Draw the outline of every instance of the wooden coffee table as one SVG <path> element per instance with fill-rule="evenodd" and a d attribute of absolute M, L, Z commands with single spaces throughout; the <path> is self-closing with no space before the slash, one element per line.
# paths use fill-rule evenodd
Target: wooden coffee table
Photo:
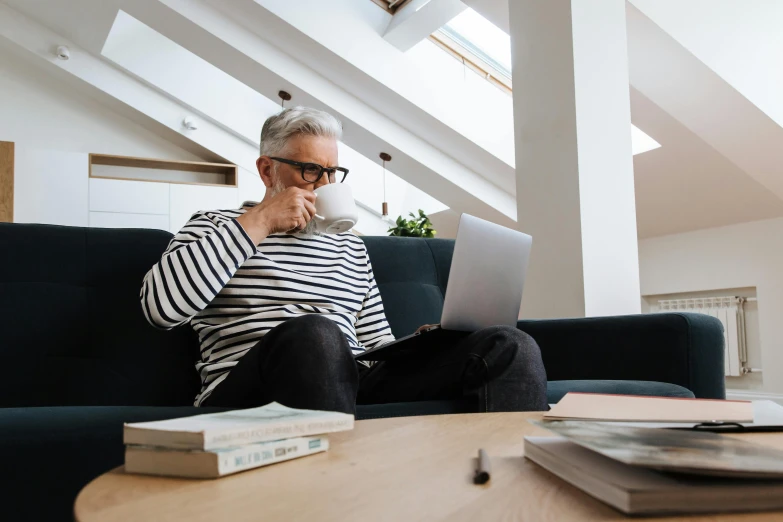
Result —
<path fill-rule="evenodd" d="M 398 418 L 358 421 L 354 431 L 330 435 L 331 449 L 327 452 L 214 480 L 175 479 L 126 474 L 121 466 L 95 479 L 80 492 L 74 508 L 78 522 L 176 520 L 191 522 L 282 520 L 291 521 L 463 520 L 471 522 L 493 520 L 625 520 L 622 514 L 599 502 L 523 458 L 523 436 L 550 434 L 530 424 L 529 419 L 541 419 L 541 413 L 497 413 Z M 471 483 L 478 448 L 486 448 L 492 462 L 492 479 L 481 487 Z M 724 520 L 770 521 L 783 519 L 783 512 L 682 518 L 688 522 Z M 744 439 L 783 448 L 783 434 L 743 434 Z"/>

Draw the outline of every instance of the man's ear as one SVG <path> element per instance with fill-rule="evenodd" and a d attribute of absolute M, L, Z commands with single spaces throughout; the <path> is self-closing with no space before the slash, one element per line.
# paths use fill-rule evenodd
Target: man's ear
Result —
<path fill-rule="evenodd" d="M 267 156 L 260 156 L 256 162 L 257 169 L 262 180 L 264 184 L 267 188 L 272 188 L 274 183 L 273 178 L 273 161 Z"/>

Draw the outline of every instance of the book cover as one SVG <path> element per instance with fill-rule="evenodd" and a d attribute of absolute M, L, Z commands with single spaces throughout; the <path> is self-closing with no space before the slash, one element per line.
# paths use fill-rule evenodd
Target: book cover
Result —
<path fill-rule="evenodd" d="M 355 416 L 343 413 L 289 408 L 278 403 L 271 403 L 261 407 L 159 421 L 125 424 L 124 429 L 124 443 L 129 444 L 163 447 L 175 449 L 199 449 L 203 450 L 245 445 L 264 441 L 323 434 L 353 429 Z"/>
<path fill-rule="evenodd" d="M 296 438 L 263 442 L 237 447 L 224 448 L 207 451 L 197 450 L 178 450 L 158 447 L 130 445 L 126 446 L 125 461 L 125 472 L 135 473 L 193 478 L 215 478 L 305 456 L 326 451 L 330 448 L 326 437 L 298 437 Z"/>
<path fill-rule="evenodd" d="M 562 437 L 525 437 L 524 453 L 526 458 L 588 494 L 624 513 L 634 515 L 662 515 L 758 511 L 783 509 L 783 481 L 753 480 L 666 473 L 622 463 L 581 446 Z"/>
<path fill-rule="evenodd" d="M 740 401 L 619 395 L 569 392 L 543 416 L 548 420 L 574 420 L 672 422 L 690 422 L 694 423 L 720 421 L 725 422 L 754 422 L 753 404 L 749 401 Z"/>
<path fill-rule="evenodd" d="M 613 424 L 578 421 L 550 421 L 546 422 L 530 421 L 541 427 L 554 432 L 576 444 L 612 459 L 630 465 L 676 473 L 768 479 L 783 479 L 783 451 L 714 433 L 691 430 L 676 430 L 619 426 Z"/>

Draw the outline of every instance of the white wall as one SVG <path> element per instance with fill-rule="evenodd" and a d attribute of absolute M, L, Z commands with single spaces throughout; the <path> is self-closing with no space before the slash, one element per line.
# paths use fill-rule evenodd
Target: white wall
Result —
<path fill-rule="evenodd" d="M 783 97 L 779 96 L 783 89 L 783 70 L 780 66 L 783 50 L 783 3 L 778 0 L 755 0 L 748 2 L 733 0 L 630 0 L 633 4 L 725 80 L 778 123 L 783 126 Z"/>
<path fill-rule="evenodd" d="M 757 314 L 758 330 L 750 333 L 749 344 L 751 366 L 759 364 L 763 370 L 762 376 L 753 375 L 727 380 L 727 388 L 760 389 L 765 392 L 783 394 L 783 218 L 760 221 L 642 240 L 639 245 L 641 291 L 643 296 L 657 296 L 715 291 L 729 289 L 755 289 L 758 301 L 750 310 L 751 314 Z"/>
<path fill-rule="evenodd" d="M 245 199 L 262 199 L 263 192 L 258 193 L 257 184 L 247 182 L 247 173 L 240 174 L 240 184 L 255 190 L 239 190 L 235 188 L 192 187 L 177 186 L 171 198 L 172 207 L 170 220 L 168 184 L 88 179 L 88 152 L 167 159 L 198 161 L 202 159 L 162 138 L 81 93 L 74 88 L 55 81 L 43 70 L 28 62 L 20 55 L 2 52 L 0 57 L 0 140 L 16 143 L 14 221 L 82 226 L 159 228 L 176 231 L 193 212 L 206 208 L 235 208 Z M 165 209 L 149 209 L 150 190 L 165 190 Z M 112 190 L 99 192 L 95 189 L 110 185 Z M 127 208 L 120 208 L 117 202 L 122 202 Z"/>
<path fill-rule="evenodd" d="M 436 232 L 436 237 L 444 239 L 456 239 L 460 217 L 460 214 L 450 209 L 447 209 L 442 211 L 428 215 Z"/>
<path fill-rule="evenodd" d="M 87 152 L 197 161 L 202 159 L 163 139 L 72 88 L 54 81 L 47 72 L 28 62 L 19 54 L 2 52 L 0 56 L 0 99 L 14 102 L 0 104 L 0 140 L 16 142 L 16 160 L 15 221 L 86 226 L 162 228 L 174 232 L 180 228 L 193 212 L 208 208 L 234 208 L 246 200 L 260 201 L 265 193 L 257 175 L 240 168 L 239 189 L 176 186 L 172 192 L 171 210 L 168 205 L 168 184 L 98 180 L 88 183 Z M 371 201 L 379 209 L 382 198 L 380 166 L 341 144 L 341 156 L 352 170 L 351 179 L 358 197 Z M 443 205 L 391 174 L 388 180 L 388 191 L 393 200 L 391 211 L 398 212 L 416 205 L 424 198 L 424 208 L 441 209 Z M 149 190 L 167 191 L 165 209 L 146 209 L 144 203 L 150 199 Z M 385 233 L 386 225 L 379 226 L 375 217 L 367 212 L 362 221 L 367 233 Z M 130 208 L 120 208 L 103 193 L 93 193 L 97 185 L 112 185 L 108 193 L 120 196 Z M 116 184 L 125 186 L 119 192 L 113 188 Z M 254 118 L 258 127 L 263 119 Z M 111 209 L 101 207 L 111 202 Z"/>
<path fill-rule="evenodd" d="M 154 134 L 69 86 L 57 82 L 45 71 L 18 54 L 1 52 L 0 57 L 0 99 L 14 101 L 0 103 L 0 140 L 15 142 L 17 146 L 16 163 L 15 218 L 16 222 L 35 222 L 79 226 L 139 227 L 178 230 L 193 212 L 208 208 L 234 208 L 246 200 L 261 201 L 264 191 L 256 173 L 240 169 L 238 189 L 224 188 L 174 187 L 171 208 L 152 210 L 142 208 L 150 190 L 168 188 L 168 184 L 95 180 L 88 184 L 87 152 L 167 159 L 197 161 L 202 159 Z M 357 198 L 367 202 L 379 210 L 382 199 L 381 166 L 341 144 L 341 159 L 351 170 L 350 178 Z M 446 207 L 389 172 L 387 184 L 391 210 L 395 215 L 420 206 L 428 211 L 436 211 Z M 89 190 L 101 181 L 105 185 L 127 185 L 121 196 L 132 209 L 119 209 L 113 203 L 111 210 L 100 207 L 102 201 Z M 255 105 L 250 118 L 231 118 L 230 123 L 240 125 L 237 131 L 249 133 L 250 124 L 259 125 L 268 114 L 258 115 Z M 385 233 L 387 226 L 367 212 L 362 221 L 367 234 Z"/>
<path fill-rule="evenodd" d="M 14 210 L 13 221 L 20 223 L 41 223 L 71 226 L 88 226 L 88 202 L 89 198 L 88 175 L 88 155 L 83 153 L 56 151 L 15 144 L 14 187 Z"/>
<path fill-rule="evenodd" d="M 50 75 L 16 55 L 2 50 L 0 56 L 0 140 L 15 142 L 21 146 L 73 152 L 114 154 L 134 156 L 197 161 L 201 159 L 189 152 L 153 134 L 144 128 L 66 85 L 54 81 Z"/>

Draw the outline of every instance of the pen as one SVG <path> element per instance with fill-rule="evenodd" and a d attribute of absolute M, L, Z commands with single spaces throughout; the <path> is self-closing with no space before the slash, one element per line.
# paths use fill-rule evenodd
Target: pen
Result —
<path fill-rule="evenodd" d="M 483 484 L 487 483 L 490 479 L 490 472 L 491 470 L 489 457 L 484 449 L 479 449 L 478 456 L 478 460 L 476 472 L 474 478 L 474 484 Z"/>

